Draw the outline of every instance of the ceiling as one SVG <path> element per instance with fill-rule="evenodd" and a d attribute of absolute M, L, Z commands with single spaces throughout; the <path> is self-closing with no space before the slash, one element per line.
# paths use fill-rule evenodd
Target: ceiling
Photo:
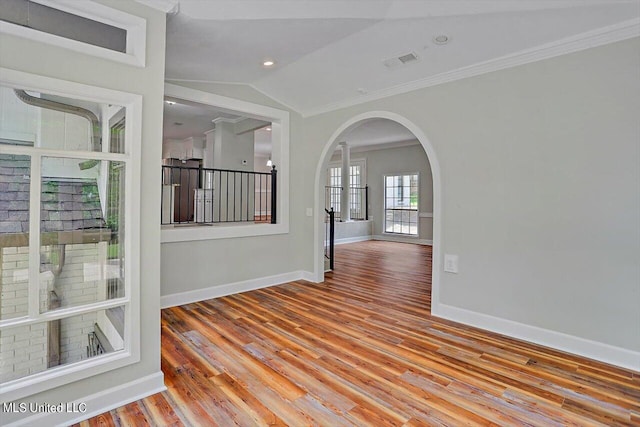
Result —
<path fill-rule="evenodd" d="M 219 119 L 223 119 L 234 122 L 239 122 L 247 118 L 239 114 L 233 114 L 225 110 L 218 109 L 212 106 L 181 100 L 170 98 L 165 98 L 163 125 L 163 140 L 183 140 L 192 137 L 204 137 L 204 133 L 215 128 L 214 120 Z M 271 142 L 271 132 L 262 127 L 254 132 L 254 153 L 258 156 L 270 156 L 272 147 Z"/>
<path fill-rule="evenodd" d="M 464 76 L 476 67 L 480 73 L 492 68 L 486 64 L 505 62 L 513 67 L 510 58 L 530 56 L 541 50 L 551 51 L 550 57 L 574 49 L 576 40 L 585 40 L 582 48 L 613 41 L 610 35 L 620 30 L 619 40 L 640 35 L 640 0 L 206 0 L 136 0 L 168 13 L 166 53 L 166 80 L 246 84 L 305 116 L 311 115 Z M 199 109 L 192 105 L 165 109 L 165 138 L 181 139 L 211 129 L 212 113 L 230 118 L 234 116 L 203 106 Z M 355 147 L 404 141 L 414 138 L 409 131 L 388 120 L 369 121 L 344 137 Z M 256 133 L 256 154 L 270 153 L 270 135 Z M 396 58 L 412 52 L 417 60 L 401 64 Z M 450 40 L 445 44 L 436 44 L 434 37 L 445 34 Z M 275 66 L 267 68 L 261 64 L 266 60 L 275 60 Z M 384 64 L 389 59 L 395 59 L 391 67 Z"/>
<path fill-rule="evenodd" d="M 167 26 L 166 80 L 171 81 L 200 81 L 248 84 L 303 115 L 310 115 L 369 99 L 423 80 L 549 44 L 557 44 L 568 38 L 625 26 L 637 35 L 640 21 L 640 0 L 311 0 L 137 0 L 170 11 Z M 416 55 L 417 61 L 390 68 L 384 65 L 385 61 L 411 52 Z M 445 34 L 450 40 L 445 46 L 434 43 L 433 37 Z M 272 68 L 264 68 L 261 63 L 268 59 L 276 61 Z"/>
<path fill-rule="evenodd" d="M 404 126 L 394 121 L 380 118 L 381 119 L 372 119 L 362 122 L 356 127 L 351 130 L 340 137 L 340 141 L 345 141 L 354 149 L 370 148 L 372 146 L 387 146 L 394 145 L 399 142 L 407 142 L 416 140 L 415 135 Z M 336 151 L 341 150 L 337 146 Z"/>

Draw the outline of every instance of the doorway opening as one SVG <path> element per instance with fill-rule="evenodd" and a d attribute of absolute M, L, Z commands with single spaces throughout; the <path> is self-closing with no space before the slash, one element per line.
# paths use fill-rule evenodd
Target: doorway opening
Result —
<path fill-rule="evenodd" d="M 369 213 L 366 219 L 350 217 L 348 212 L 335 222 L 335 244 L 340 245 L 370 240 L 429 246 L 428 256 L 423 264 L 431 279 L 431 307 L 437 307 L 439 294 L 440 236 L 440 171 L 434 150 L 423 131 L 404 117 L 391 112 L 370 112 L 353 117 L 337 129 L 325 146 L 316 170 L 316 208 L 317 218 L 315 234 L 315 279 L 323 282 L 329 263 L 325 256 L 326 230 L 326 210 L 337 210 L 335 204 L 342 207 L 355 205 L 349 197 L 357 193 L 353 188 L 366 187 L 368 196 L 364 203 L 358 195 L 355 206 Z M 336 186 L 341 190 L 340 194 L 327 197 L 327 188 L 334 190 Z M 374 245 L 354 244 L 352 248 L 366 250 Z M 354 167 L 359 171 L 357 182 L 352 182 Z M 349 250 L 335 250 L 336 258 Z M 342 178 L 338 184 L 336 175 Z"/>

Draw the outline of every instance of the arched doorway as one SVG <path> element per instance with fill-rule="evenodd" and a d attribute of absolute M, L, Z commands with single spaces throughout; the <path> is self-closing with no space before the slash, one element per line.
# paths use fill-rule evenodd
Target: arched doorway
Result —
<path fill-rule="evenodd" d="M 331 157 L 343 136 L 366 121 L 378 119 L 385 119 L 393 121 L 407 128 L 420 143 L 426 154 L 431 168 L 433 188 L 433 225 L 432 280 L 431 311 L 433 315 L 438 313 L 440 289 L 439 290 L 441 263 L 441 179 L 439 163 L 434 148 L 422 129 L 404 117 L 396 113 L 385 111 L 372 111 L 355 116 L 340 125 L 326 143 L 324 147 L 318 162 L 315 175 L 314 206 L 315 217 L 314 238 L 314 279 L 319 282 L 324 281 L 324 252 L 323 248 L 324 230 L 324 194 L 321 190 L 326 180 L 326 171 Z"/>

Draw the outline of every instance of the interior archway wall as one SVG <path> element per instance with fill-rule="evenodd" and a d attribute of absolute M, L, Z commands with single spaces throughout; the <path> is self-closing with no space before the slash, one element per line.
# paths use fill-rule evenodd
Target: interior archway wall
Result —
<path fill-rule="evenodd" d="M 322 281 L 324 276 L 323 231 L 324 233 L 323 196 L 320 190 L 326 179 L 326 169 L 333 153 L 343 135 L 368 120 L 377 119 L 386 119 L 399 123 L 412 132 L 425 151 L 431 168 L 433 187 L 433 240 L 432 263 L 432 284 L 431 307 L 432 313 L 436 313 L 438 309 L 440 291 L 439 287 L 440 279 L 441 233 L 441 187 L 440 166 L 433 146 L 422 129 L 404 116 L 393 112 L 385 111 L 371 111 L 356 115 L 339 126 L 325 144 L 316 168 L 314 192 L 316 218 L 314 233 L 314 275 L 316 281 Z"/>

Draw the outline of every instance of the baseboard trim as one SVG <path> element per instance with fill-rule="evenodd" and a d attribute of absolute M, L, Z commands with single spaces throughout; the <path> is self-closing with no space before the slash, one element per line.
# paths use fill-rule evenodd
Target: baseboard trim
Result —
<path fill-rule="evenodd" d="M 388 241 L 402 243 L 407 243 L 424 245 L 433 246 L 433 240 L 415 238 L 413 237 L 408 237 L 389 235 L 373 235 L 372 238 L 374 240 Z"/>
<path fill-rule="evenodd" d="M 432 315 L 438 317 L 509 336 L 515 338 L 574 354 L 624 368 L 640 372 L 640 353 L 630 350 L 574 336 L 559 332 L 517 322 L 440 303 L 432 306 Z"/>
<path fill-rule="evenodd" d="M 373 236 L 369 235 L 367 236 L 361 236 L 345 238 L 340 239 L 336 239 L 334 242 L 335 245 L 339 245 L 358 242 L 366 241 L 374 239 L 373 238 Z"/>
<path fill-rule="evenodd" d="M 311 282 L 318 283 L 313 272 L 307 271 L 302 271 L 302 280 L 305 280 Z"/>
<path fill-rule="evenodd" d="M 7 427 L 30 426 L 66 426 L 74 424 L 154 394 L 166 390 L 164 383 L 164 376 L 161 371 L 142 378 L 101 391 L 70 403 L 75 408 L 81 408 L 80 404 L 87 404 L 85 413 L 72 412 L 38 413 L 6 425 Z"/>
<path fill-rule="evenodd" d="M 294 271 L 286 273 L 275 275 L 215 286 L 207 288 L 184 292 L 161 296 L 161 308 L 167 308 L 225 296 L 248 291 L 254 290 L 302 279 L 312 281 L 313 273 L 304 271 Z"/>

